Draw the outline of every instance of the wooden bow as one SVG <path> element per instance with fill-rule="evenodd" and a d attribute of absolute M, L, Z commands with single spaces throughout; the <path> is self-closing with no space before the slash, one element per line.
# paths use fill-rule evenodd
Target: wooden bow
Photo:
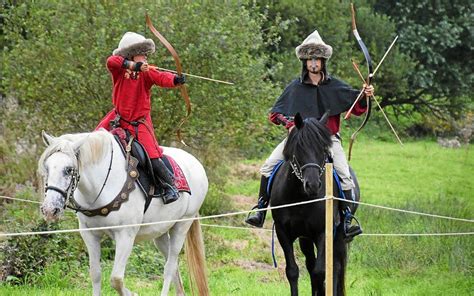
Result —
<path fill-rule="evenodd" d="M 182 69 L 179 57 L 177 53 L 171 44 L 167 40 L 153 25 L 150 18 L 146 12 L 145 16 L 147 25 L 150 30 L 159 40 L 167 49 L 171 54 L 175 62 L 176 68 L 176 72 L 180 77 L 182 74 Z M 178 126 L 177 135 L 179 141 L 183 144 L 187 146 L 183 140 L 181 134 L 181 129 L 182 125 L 186 122 L 191 114 L 191 102 L 185 85 L 180 85 L 179 88 L 186 105 L 186 115 L 180 122 Z"/>
<path fill-rule="evenodd" d="M 370 85 L 373 75 L 373 69 L 371 57 L 365 44 L 361 38 L 356 27 L 355 12 L 353 4 L 351 2 L 352 26 L 352 31 L 360 47 L 363 52 L 367 65 L 368 69 L 368 74 L 365 80 L 366 85 Z M 352 147 L 357 135 L 363 128 L 369 120 L 371 112 L 371 102 L 370 97 L 366 96 L 367 108 L 368 108 L 364 119 L 361 125 L 351 136 L 350 140 L 348 156 L 348 160 L 352 159 L 351 158 Z M 352 111 L 352 110 L 364 93 L 364 88 L 359 94 L 356 99 L 352 106 L 349 110 L 344 118 L 348 119 Z"/>
<path fill-rule="evenodd" d="M 352 61 L 353 66 L 359 75 L 364 84 L 369 85 L 379 68 L 394 45 L 398 39 L 397 35 L 385 53 L 374 71 L 373 70 L 371 58 L 369 53 L 364 43 L 360 37 L 357 30 L 356 26 L 355 17 L 355 13 L 353 4 L 351 2 L 352 25 L 353 33 L 357 40 L 364 54 L 365 58 L 367 62 L 368 70 L 368 74 L 367 78 L 364 78 L 359 69 L 356 63 Z M 375 101 L 397 139 L 399 143 L 403 146 L 403 144 L 400 138 L 376 98 L 374 96 L 370 97 L 366 97 L 368 110 L 363 122 L 359 128 L 352 134 L 350 141 L 348 159 L 351 160 L 351 153 L 354 141 L 358 132 L 364 127 L 368 120 L 370 116 L 371 110 L 371 98 Z M 350 116 L 353 109 L 357 103 L 364 93 L 364 89 L 362 89 L 355 101 L 343 119 L 348 119 Z"/>

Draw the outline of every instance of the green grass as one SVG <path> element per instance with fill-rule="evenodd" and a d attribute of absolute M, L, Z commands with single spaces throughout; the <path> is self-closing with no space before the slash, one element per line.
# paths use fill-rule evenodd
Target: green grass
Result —
<path fill-rule="evenodd" d="M 351 164 L 357 173 L 364 202 L 428 213 L 472 219 L 474 211 L 474 158 L 470 147 L 456 150 L 442 149 L 435 143 L 427 141 L 405 143 L 403 147 L 393 143 L 367 139 L 360 139 L 354 149 Z M 352 243 L 347 274 L 347 295 L 471 295 L 474 288 L 474 236 L 434 237 L 378 237 L 360 236 Z M 271 233 L 255 230 L 239 230 L 203 227 L 212 295 L 289 295 L 289 287 L 284 274 L 284 260 L 281 249 L 277 246 L 278 269 L 272 268 L 270 245 Z M 364 206 L 360 206 L 358 216 L 366 233 L 426 233 L 474 231 L 472 223 L 453 221 L 390 211 Z M 0 295 L 79 295 L 90 294 L 91 286 L 86 265 L 69 264 L 58 262 L 47 267 L 31 286 L 13 286 L 3 283 L 0 287 Z M 157 295 L 161 289 L 163 258 L 157 255 L 151 243 L 136 245 L 127 270 L 126 286 L 142 295 Z M 216 184 L 225 194 L 222 198 L 227 200 L 226 204 L 236 200 L 233 196 L 247 196 L 245 204 L 233 204 L 234 209 L 247 209 L 250 202 L 255 201 L 258 188 L 258 166 L 264 160 L 247 160 L 237 164 L 226 185 Z M 309 279 L 304 264 L 304 258 L 297 249 L 297 258 L 300 268 L 300 295 L 310 295 Z M 108 282 L 112 263 L 108 258 L 103 264 L 103 295 L 115 295 Z M 229 218 L 208 220 L 202 223 L 245 226 L 242 215 Z M 37 211 L 34 206 L 29 205 L 15 211 L 14 218 L 20 218 L 30 211 Z M 189 292 L 185 263 L 183 259 L 181 266 L 186 288 Z"/>

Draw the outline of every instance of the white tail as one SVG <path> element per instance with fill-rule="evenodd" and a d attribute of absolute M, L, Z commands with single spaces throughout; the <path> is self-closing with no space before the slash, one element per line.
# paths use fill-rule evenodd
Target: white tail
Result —
<path fill-rule="evenodd" d="M 190 273 L 191 281 L 191 287 L 197 286 L 198 290 L 199 296 L 206 296 L 210 295 L 208 286 L 207 271 L 206 265 L 204 248 L 204 244 L 202 236 L 201 228 L 199 220 L 195 220 L 188 231 L 185 246 L 185 251 L 187 259 L 188 266 Z"/>

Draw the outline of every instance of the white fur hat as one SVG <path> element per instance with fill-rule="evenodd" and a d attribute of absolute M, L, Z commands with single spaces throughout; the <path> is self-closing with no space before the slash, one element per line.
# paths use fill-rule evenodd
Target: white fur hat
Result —
<path fill-rule="evenodd" d="M 296 55 L 300 60 L 316 58 L 320 58 L 329 59 L 332 55 L 333 50 L 331 46 L 326 44 L 322 39 L 317 30 L 316 30 L 308 36 L 303 42 L 303 43 L 296 47 Z"/>
<path fill-rule="evenodd" d="M 118 55 L 122 56 L 126 58 L 131 58 L 137 55 L 147 55 L 151 54 L 155 52 L 155 45 L 152 39 L 147 39 L 143 36 L 139 34 L 132 32 L 126 32 L 121 39 L 119 43 L 118 48 L 113 51 L 113 55 Z"/>

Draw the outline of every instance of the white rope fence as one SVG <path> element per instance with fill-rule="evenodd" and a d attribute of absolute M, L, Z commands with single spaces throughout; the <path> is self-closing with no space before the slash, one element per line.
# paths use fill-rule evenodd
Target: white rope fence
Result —
<path fill-rule="evenodd" d="M 371 233 L 365 234 L 367 233 L 363 233 L 359 236 L 369 236 L 374 237 L 379 236 L 377 237 L 390 236 L 406 237 L 415 236 L 455 236 L 470 235 L 474 235 L 474 232 L 448 232 L 446 233 Z M 271 232 L 273 229 L 263 228 L 256 228 L 244 227 L 225 225 L 213 224 L 209 224 L 201 223 L 201 226 L 210 227 L 229 229 L 248 230 L 253 230 Z"/>
<path fill-rule="evenodd" d="M 5 196 L 0 196 L 0 198 L 1 198 L 9 200 L 21 201 L 26 202 L 32 203 L 41 204 L 41 202 L 32 200 L 24 199 L 16 198 Z"/>
<path fill-rule="evenodd" d="M 193 217 L 180 219 L 169 220 L 134 224 L 128 224 L 112 226 L 102 227 L 97 227 L 78 229 L 68 229 L 62 230 L 44 231 L 32 232 L 10 233 L 0 233 L 0 238 L 5 237 L 36 235 L 48 234 L 65 233 L 79 232 L 86 231 L 92 231 L 114 229 L 131 227 L 148 226 L 166 223 L 173 223 L 189 221 L 217 218 L 246 214 L 253 212 L 263 211 L 267 210 L 283 208 L 307 204 L 323 201 L 329 199 L 325 197 L 325 198 L 316 199 L 294 203 L 271 207 L 269 207 L 266 209 L 258 209 L 235 212 L 214 215 Z"/>
<path fill-rule="evenodd" d="M 404 213 L 414 214 L 419 215 L 437 218 L 446 219 L 457 221 L 461 221 L 465 222 L 474 223 L 474 219 L 455 218 L 453 217 L 424 213 L 415 211 L 399 209 L 390 207 L 371 204 L 363 202 L 354 201 L 342 199 L 342 198 L 333 197 L 333 199 L 351 203 L 363 205 L 387 210 L 396 211 Z"/>
<path fill-rule="evenodd" d="M 99 227 L 80 229 L 72 229 L 45 231 L 13 233 L 0 233 L 0 237 L 7 237 L 50 234 L 67 233 L 86 231 L 94 231 L 112 229 L 131 227 L 148 226 L 159 224 L 209 219 L 227 217 L 261 211 L 283 208 L 297 206 L 326 200 L 329 198 L 323 198 L 300 202 L 271 207 L 264 209 L 258 209 L 242 211 L 213 215 L 172 220 L 145 223 L 120 225 L 103 227 Z M 445 216 L 395 208 L 354 201 L 345 200 L 340 198 L 332 197 L 333 199 L 372 207 L 388 210 L 437 218 L 465 222 L 474 223 L 474 219 L 468 219 Z M 361 234 L 364 236 L 440 236 L 473 235 L 474 232 L 456 232 L 454 233 L 383 233 Z M 232 229 L 270 231 L 272 229 L 262 229 L 245 227 L 209 224 L 200 224 L 207 227 L 216 227 Z M 41 202 L 30 200 L 4 196 L 0 196 L 2 198 L 12 200 L 41 204 Z"/>

